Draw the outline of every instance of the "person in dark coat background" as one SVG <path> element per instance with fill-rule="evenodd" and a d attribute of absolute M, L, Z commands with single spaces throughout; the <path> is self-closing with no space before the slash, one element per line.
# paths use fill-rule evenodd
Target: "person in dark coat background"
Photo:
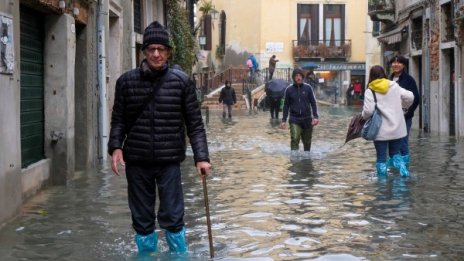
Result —
<path fill-rule="evenodd" d="M 219 99 L 219 103 L 223 103 L 223 118 L 226 118 L 227 115 L 230 120 L 232 117 L 232 107 L 236 102 L 236 96 L 235 91 L 231 86 L 231 85 L 230 81 L 226 80 L 225 85 L 221 90 Z"/>
<path fill-rule="evenodd" d="M 268 71 L 269 69 L 269 80 L 272 80 L 273 75 L 276 68 L 276 63 L 280 60 L 276 59 L 276 55 L 272 55 L 269 61 L 269 66 Z"/>
<path fill-rule="evenodd" d="M 285 89 L 284 99 L 283 114 L 282 122 L 280 127 L 285 129 L 286 125 L 287 117 L 289 117 L 291 140 L 291 150 L 295 151 L 299 149 L 299 143 L 301 138 L 304 147 L 304 151 L 311 151 L 311 145 L 313 126 L 319 125 L 319 118 L 316 99 L 312 87 L 308 84 L 303 82 L 304 76 L 303 69 L 295 68 L 292 74 L 293 84 L 289 86 Z"/>
<path fill-rule="evenodd" d="M 129 71 L 120 76 L 116 83 L 114 104 L 111 119 L 111 126 L 108 145 L 108 153 L 112 156 L 111 167 L 114 173 L 119 176 L 119 165 L 125 166 L 125 171 L 128 184 L 128 200 L 132 218 L 132 225 L 136 233 L 135 240 L 140 255 L 157 251 L 158 236 L 155 230 L 155 221 L 158 221 L 160 228 L 164 229 L 167 243 L 171 252 L 182 253 L 187 252 L 187 247 L 184 217 L 184 201 L 180 168 L 180 164 L 186 157 L 186 131 L 190 142 L 198 175 L 208 175 L 211 170 L 206 134 L 193 82 L 185 73 L 180 70 L 169 68 L 168 59 L 171 54 L 168 31 L 156 20 L 144 30 L 142 50 L 145 57 L 138 68 Z M 155 210 L 157 195 L 159 200 L 157 214 Z"/>
<path fill-rule="evenodd" d="M 414 96 L 414 100 L 412 105 L 405 111 L 404 116 L 406 123 L 407 132 L 407 136 L 402 139 L 401 149 L 400 151 L 404 161 L 409 168 L 410 155 L 409 150 L 409 143 L 408 143 L 410 131 L 412 124 L 412 120 L 414 113 L 420 102 L 420 96 L 418 90 L 417 84 L 413 77 L 409 75 L 406 71 L 408 64 L 408 59 L 403 56 L 394 56 L 390 61 L 393 72 L 390 76 L 390 80 L 395 81 L 403 88 L 407 90 L 412 92 Z"/>

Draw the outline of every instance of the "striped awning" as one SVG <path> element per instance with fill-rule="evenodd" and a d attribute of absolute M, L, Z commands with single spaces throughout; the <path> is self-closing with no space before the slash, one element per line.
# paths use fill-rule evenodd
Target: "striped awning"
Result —
<path fill-rule="evenodd" d="M 407 33 L 407 27 L 401 27 L 393 30 L 380 35 L 377 38 L 379 42 L 390 45 L 390 44 L 394 44 L 402 41 L 403 39 L 403 33 L 405 29 Z"/>

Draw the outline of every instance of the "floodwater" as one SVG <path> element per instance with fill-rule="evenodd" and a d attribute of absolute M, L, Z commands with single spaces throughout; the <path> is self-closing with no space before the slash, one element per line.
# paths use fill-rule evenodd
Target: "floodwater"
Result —
<path fill-rule="evenodd" d="M 246 112 L 236 112 L 232 121 L 222 121 L 221 111 L 211 111 L 208 129 L 209 144 L 214 173 L 207 180 L 215 260 L 462 260 L 464 253 L 464 144 L 451 138 L 430 137 L 414 130 L 411 136 L 411 178 L 401 178 L 396 171 L 389 173 L 388 180 L 378 180 L 374 174 L 375 151 L 371 142 L 355 139 L 342 147 L 348 122 L 359 109 L 347 108 L 321 107 L 321 124 L 314 129 L 312 152 L 289 155 L 289 131 L 279 129 L 276 123 L 271 123 L 268 111 L 250 115 Z M 50 187 L 24 205 L 22 216 L 0 229 L 0 260 L 137 260 L 136 250 L 127 202 L 125 176 L 118 177 L 106 170 L 79 173 L 66 187 Z M 185 259 L 168 255 L 163 231 L 159 231 L 159 253 L 145 260 L 206 260 L 210 257 L 202 183 L 194 171 L 192 160 L 189 156 L 182 166 L 186 207 L 186 222 L 189 253 Z"/>

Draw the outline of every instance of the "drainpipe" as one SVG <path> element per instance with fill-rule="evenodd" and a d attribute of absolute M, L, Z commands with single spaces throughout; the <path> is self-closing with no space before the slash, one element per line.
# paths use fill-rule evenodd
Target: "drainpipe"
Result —
<path fill-rule="evenodd" d="M 103 9 L 103 0 L 98 0 L 97 15 L 97 50 L 98 62 L 97 66 L 98 82 L 98 92 L 99 98 L 98 107 L 99 151 L 99 157 L 100 165 L 107 161 L 107 150 L 108 130 L 107 123 L 108 119 L 107 114 L 107 95 L 106 72 L 106 66 L 105 33 L 105 26 L 104 19 L 106 14 Z"/>
<path fill-rule="evenodd" d="M 432 13 L 433 7 L 428 5 L 425 10 L 425 15 L 427 27 L 426 38 L 424 42 L 424 46 L 423 63 L 424 65 L 422 69 L 424 73 L 423 81 L 422 82 L 424 85 L 424 93 L 422 98 L 421 96 L 421 100 L 423 107 L 424 111 L 423 120 L 423 129 L 426 133 L 430 133 L 430 100 L 431 96 L 430 89 L 430 74 L 431 76 L 430 69 L 431 71 L 430 64 L 430 54 L 429 49 L 430 41 L 432 16 L 431 11 Z"/>

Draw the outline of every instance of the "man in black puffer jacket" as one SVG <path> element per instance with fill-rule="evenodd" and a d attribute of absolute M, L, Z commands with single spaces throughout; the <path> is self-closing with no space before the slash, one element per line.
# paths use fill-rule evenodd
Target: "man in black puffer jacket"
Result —
<path fill-rule="evenodd" d="M 157 219 L 160 227 L 166 230 L 166 239 L 171 252 L 187 252 L 184 222 L 184 203 L 181 179 L 180 164 L 186 157 L 186 131 L 191 145 L 197 170 L 200 175 L 208 175 L 211 169 L 207 144 L 207 140 L 200 109 L 197 99 L 194 84 L 188 76 L 180 70 L 169 68 L 167 61 L 171 53 L 168 31 L 158 22 L 154 22 L 145 29 L 142 49 L 145 57 L 140 66 L 123 74 L 116 82 L 115 98 L 112 115 L 108 152 L 112 157 L 112 170 L 119 176 L 118 164 L 125 165 L 126 175 L 128 183 L 128 195 L 133 227 L 136 232 L 135 241 L 140 253 L 156 252 L 158 236 L 155 231 L 155 220 Z M 155 212 L 156 191 L 160 201 L 157 216 Z"/>

